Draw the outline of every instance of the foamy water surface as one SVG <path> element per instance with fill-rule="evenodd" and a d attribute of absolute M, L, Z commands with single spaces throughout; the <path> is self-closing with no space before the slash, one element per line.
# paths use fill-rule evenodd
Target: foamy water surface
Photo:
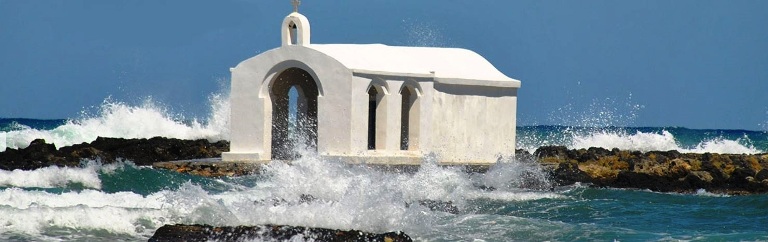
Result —
<path fill-rule="evenodd" d="M 427 162 L 423 169 L 413 174 L 384 172 L 365 167 L 352 166 L 307 156 L 288 165 L 281 162 L 274 162 L 264 167 L 260 175 L 222 179 L 195 178 L 187 181 L 168 182 L 164 188 L 140 190 L 143 175 L 134 174 L 160 172 L 167 176 L 184 177 L 169 171 L 159 171 L 126 163 L 102 166 L 94 161 L 80 168 L 46 168 L 28 172 L 3 173 L 12 178 L 28 177 L 28 179 L 14 182 L 4 181 L 0 186 L 0 212 L 5 215 L 0 218 L 0 239 L 18 238 L 36 240 L 63 239 L 83 239 L 82 235 L 105 233 L 110 238 L 127 238 L 146 239 L 157 227 L 171 223 L 200 223 L 216 225 L 279 224 L 345 229 L 359 229 L 376 232 L 406 230 L 415 235 L 445 232 L 434 231 L 437 224 L 445 222 L 446 217 L 464 216 L 431 210 L 418 204 L 419 200 L 451 201 L 463 211 L 475 199 L 485 199 L 520 202 L 541 199 L 563 199 L 567 196 L 546 191 L 529 190 L 515 187 L 502 187 L 497 191 L 487 191 L 477 188 L 484 181 L 492 182 L 502 175 L 507 182 L 522 179 L 514 176 L 518 171 L 510 168 L 528 167 L 529 172 L 541 172 L 537 167 L 524 165 L 500 167 L 489 177 L 482 175 L 471 175 L 459 169 L 443 168 Z M 116 190 L 113 186 L 127 188 Z M 123 184 L 116 182 L 116 176 Z M 314 198 L 306 201 L 307 196 Z"/>
<path fill-rule="evenodd" d="M 418 241 L 502 241 L 511 238 L 523 240 L 602 240 L 625 239 L 630 240 L 701 239 L 768 239 L 762 227 L 768 220 L 763 215 L 768 207 L 758 205 L 768 203 L 767 196 L 715 196 L 704 191 L 697 194 L 686 195 L 615 189 L 596 189 L 579 186 L 559 187 L 553 190 L 545 173 L 532 162 L 508 160 L 484 174 L 467 173 L 458 168 L 436 166 L 433 160 L 425 160 L 421 169 L 414 173 L 393 173 L 362 166 L 354 166 L 306 155 L 290 165 L 277 161 L 267 164 L 258 175 L 215 179 L 199 177 L 125 163 L 102 165 L 97 162 L 89 162 L 78 168 L 39 169 L 35 172 L 17 173 L 16 177 L 27 176 L 40 182 L 24 181 L 0 185 L 0 240 L 48 241 L 63 240 L 147 240 L 159 226 L 175 223 L 225 225 L 279 224 L 344 229 L 355 229 L 374 232 L 404 231 Z M 425 200 L 449 202 L 459 210 L 457 214 L 430 209 L 418 203 Z M 719 211 L 717 216 L 703 216 L 708 211 Z"/>

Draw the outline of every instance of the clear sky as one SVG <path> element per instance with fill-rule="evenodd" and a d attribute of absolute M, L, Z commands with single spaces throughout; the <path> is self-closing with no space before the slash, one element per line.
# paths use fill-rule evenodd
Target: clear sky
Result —
<path fill-rule="evenodd" d="M 597 124 L 640 126 L 680 126 L 692 128 L 768 129 L 768 1 L 704 1 L 700 0 L 650 1 L 593 1 L 385 0 L 348 1 L 342 0 L 304 0 L 299 10 L 311 20 L 313 43 L 380 43 L 392 45 L 448 46 L 471 49 L 484 56 L 506 75 L 522 81 L 518 107 L 518 122 L 523 125 L 550 124 L 576 125 Z M 132 103 L 151 97 L 178 112 L 194 116 L 206 114 L 208 95 L 221 89 L 229 80 L 228 68 L 247 58 L 279 46 L 281 21 L 292 9 L 289 0 L 150 0 L 142 1 L 68 0 L 46 1 L 0 0 L 0 117 L 51 118 L 76 118 L 84 108 L 100 105 L 105 98 Z"/>

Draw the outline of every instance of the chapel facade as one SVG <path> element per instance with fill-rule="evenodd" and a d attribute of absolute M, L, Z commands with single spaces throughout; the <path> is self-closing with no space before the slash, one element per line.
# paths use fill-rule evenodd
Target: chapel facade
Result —
<path fill-rule="evenodd" d="M 517 92 L 521 85 L 520 81 L 507 77 L 479 54 L 466 49 L 450 48 L 390 46 L 379 44 L 312 44 L 309 20 L 296 10 L 284 19 L 281 28 L 281 46 L 248 59 L 231 68 L 231 129 L 230 151 L 222 154 L 222 160 L 259 162 L 296 159 L 304 152 L 315 152 L 321 156 L 340 159 L 353 163 L 399 164 L 419 164 L 424 156 L 434 154 L 441 164 L 495 164 L 500 157 L 513 156 L 515 149 Z"/>

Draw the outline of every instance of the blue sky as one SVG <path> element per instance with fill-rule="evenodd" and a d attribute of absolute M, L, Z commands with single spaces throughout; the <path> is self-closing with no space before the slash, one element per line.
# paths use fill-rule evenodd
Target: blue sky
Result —
<path fill-rule="evenodd" d="M 518 107 L 518 123 L 523 124 L 678 126 L 693 128 L 768 129 L 768 1 L 499 1 L 477 0 L 369 1 L 304 0 L 300 9 L 312 22 L 312 42 L 317 43 L 373 43 L 461 47 L 477 51 L 508 76 L 522 81 Z M 51 118 L 77 117 L 84 108 L 98 106 L 106 97 L 134 104 L 149 96 L 176 111 L 192 116 L 206 114 L 208 94 L 219 91 L 229 78 L 228 68 L 247 58 L 278 46 L 280 21 L 292 10 L 288 0 L 232 0 L 210 1 L 184 0 L 111 1 L 95 0 L 40 1 L 0 0 L 0 117 Z"/>

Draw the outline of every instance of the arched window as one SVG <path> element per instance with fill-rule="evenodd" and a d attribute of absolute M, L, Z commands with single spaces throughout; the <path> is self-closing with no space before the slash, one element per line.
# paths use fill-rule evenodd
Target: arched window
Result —
<path fill-rule="evenodd" d="M 377 105 L 378 107 L 377 99 L 378 93 L 375 87 L 371 86 L 368 91 L 368 139 L 367 146 L 370 151 L 376 148 L 376 119 Z"/>
<path fill-rule="evenodd" d="M 297 43 L 298 34 L 298 30 L 297 26 L 294 22 L 290 22 L 288 26 L 290 35 L 290 45 L 296 45 Z"/>
<path fill-rule="evenodd" d="M 294 85 L 289 88 L 288 95 L 288 125 L 287 129 L 288 135 L 288 139 L 290 142 L 294 142 L 298 139 L 299 125 L 299 118 L 298 116 L 300 112 L 298 105 L 300 97 L 297 85 Z"/>
<path fill-rule="evenodd" d="M 401 119 L 400 126 L 401 130 L 400 137 L 400 150 L 414 150 L 418 149 L 418 139 L 420 127 L 419 121 L 420 119 L 420 111 L 418 94 L 415 88 L 407 85 L 401 89 Z"/>
<path fill-rule="evenodd" d="M 410 90 L 406 87 L 404 87 L 401 92 L 402 99 L 401 118 L 401 127 L 400 150 L 408 150 L 409 146 L 409 135 L 410 123 L 409 125 L 410 117 L 410 111 L 412 104 L 410 100 L 411 98 L 411 94 Z"/>

